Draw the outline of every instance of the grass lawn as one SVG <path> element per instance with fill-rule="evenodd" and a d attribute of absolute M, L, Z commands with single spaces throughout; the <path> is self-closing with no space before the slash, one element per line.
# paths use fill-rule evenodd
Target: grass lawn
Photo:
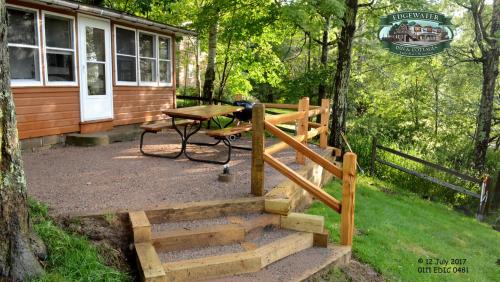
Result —
<path fill-rule="evenodd" d="M 470 217 L 465 216 L 453 210 L 445 205 L 424 200 L 413 194 L 393 188 L 387 188 L 388 184 L 378 183 L 370 178 L 360 177 L 357 184 L 355 215 L 356 234 L 354 238 L 353 253 L 357 259 L 370 265 L 386 279 L 393 281 L 500 281 L 500 233 Z M 321 203 L 315 202 L 307 212 L 324 216 L 333 241 L 339 242 L 339 215 Z M 455 267 L 465 267 L 465 273 L 419 273 L 419 267 L 430 266 L 430 272 L 435 272 L 436 259 L 448 261 L 449 270 L 453 272 Z M 339 182 L 332 182 L 324 188 L 337 198 L 341 200 L 341 187 Z M 452 259 L 466 260 L 463 265 L 451 264 Z M 425 264 L 431 260 L 433 264 Z"/>
<path fill-rule="evenodd" d="M 33 225 L 34 230 L 46 244 L 48 253 L 48 258 L 44 263 L 46 274 L 34 281 L 41 282 L 53 282 L 86 281 L 91 282 L 95 281 L 118 282 L 131 280 L 128 274 L 121 272 L 113 267 L 105 265 L 104 259 L 100 250 L 84 237 L 79 235 L 68 233 L 53 223 L 53 220 L 49 217 L 47 206 L 34 200 L 30 200 L 30 215 Z"/>

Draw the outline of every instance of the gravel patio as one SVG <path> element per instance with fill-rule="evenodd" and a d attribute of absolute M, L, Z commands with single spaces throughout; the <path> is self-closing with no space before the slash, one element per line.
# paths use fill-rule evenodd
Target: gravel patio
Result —
<path fill-rule="evenodd" d="M 231 183 L 221 183 L 217 179 L 222 170 L 223 166 L 189 161 L 183 156 L 176 160 L 143 156 L 138 149 L 139 140 L 135 141 L 115 143 L 109 145 L 92 147 L 64 147 L 32 152 L 23 152 L 23 156 L 29 195 L 49 205 L 52 214 L 57 215 L 87 213 L 128 209 L 135 210 L 155 207 L 160 204 L 251 197 L 250 184 L 251 151 L 233 150 L 232 159 L 229 164 L 231 173 L 235 175 L 235 181 Z M 178 137 L 175 133 L 169 132 L 147 137 L 148 150 L 180 150 Z M 226 151 L 218 152 L 213 148 L 190 147 L 189 151 L 199 157 L 224 159 Z M 270 189 L 285 179 L 283 175 L 266 165 L 265 190 Z M 294 151 L 286 150 L 274 155 L 296 170 Z M 213 141 L 199 133 L 193 141 Z M 237 145 L 252 145 L 247 137 L 237 141 Z M 227 150 L 222 146 L 217 146 L 217 150 Z"/>

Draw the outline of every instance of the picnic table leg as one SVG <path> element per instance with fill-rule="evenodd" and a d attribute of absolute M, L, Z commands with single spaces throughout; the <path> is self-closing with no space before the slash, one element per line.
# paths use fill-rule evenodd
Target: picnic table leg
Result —
<path fill-rule="evenodd" d="M 178 134 L 180 135 L 181 139 L 181 149 L 178 153 L 174 155 L 166 154 L 158 154 L 145 152 L 143 148 L 144 144 L 144 136 L 148 133 L 152 133 L 156 134 L 158 132 L 150 132 L 145 130 L 141 135 L 140 138 L 140 148 L 139 148 L 141 153 L 146 156 L 159 157 L 164 158 L 175 159 L 182 155 L 185 149 L 184 142 L 184 138 L 185 134 L 183 135 L 181 131 L 174 125 L 174 127 Z M 172 122 L 174 123 L 174 121 L 172 118 Z"/>
<path fill-rule="evenodd" d="M 186 134 L 185 132 L 184 147 L 184 153 L 187 158 L 192 161 L 207 163 L 218 164 L 222 164 L 220 165 L 226 164 L 230 161 L 231 153 L 231 146 L 230 144 L 228 145 L 226 140 L 219 140 L 215 143 L 210 143 L 192 142 L 188 142 L 189 138 L 199 131 L 201 129 L 202 125 L 201 120 L 198 126 L 195 130 L 188 133 Z M 221 141 L 225 143 L 226 146 L 228 146 L 228 156 L 227 160 L 223 161 L 217 161 L 205 159 L 199 159 L 192 157 L 188 154 L 187 148 L 187 144 L 191 144 L 201 146 L 214 146 L 220 143 Z"/>
<path fill-rule="evenodd" d="M 222 140 L 217 140 L 217 142 L 213 143 L 195 142 L 187 142 L 186 140 L 186 144 L 188 144 L 200 146 L 218 146 L 221 141 Z M 201 120 L 200 122 L 200 128 L 191 134 L 190 133 L 189 137 L 200 130 L 201 128 Z M 220 128 L 220 125 L 214 120 L 214 121 Z M 184 136 L 188 136 L 185 134 L 184 132 Z M 210 120 L 207 121 L 210 123 Z"/>

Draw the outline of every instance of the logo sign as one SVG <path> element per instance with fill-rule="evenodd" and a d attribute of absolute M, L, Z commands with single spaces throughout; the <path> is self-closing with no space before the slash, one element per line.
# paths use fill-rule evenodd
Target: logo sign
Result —
<path fill-rule="evenodd" d="M 409 57 L 422 57 L 434 55 L 441 52 L 449 47 L 454 35 L 451 26 L 450 18 L 446 17 L 442 14 L 430 12 L 408 11 L 410 12 L 400 12 L 391 14 L 380 18 L 380 28 L 378 36 L 383 43 L 383 47 L 396 54 Z"/>

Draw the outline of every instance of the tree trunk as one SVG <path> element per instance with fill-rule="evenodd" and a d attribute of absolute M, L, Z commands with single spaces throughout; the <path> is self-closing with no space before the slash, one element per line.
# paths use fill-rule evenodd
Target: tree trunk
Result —
<path fill-rule="evenodd" d="M 5 0 L 0 0 L 0 151 L 0 165 L 1 169 L 0 180 L 0 277 L 8 277 L 16 281 L 23 281 L 41 274 L 43 270 L 31 249 L 30 236 L 30 230 L 28 220 L 28 214 L 26 184 L 18 139 L 17 125 L 14 105 L 10 88 L 10 80 L 9 61 L 7 43 L 7 28 Z"/>
<path fill-rule="evenodd" d="M 198 36 L 195 40 L 196 47 L 195 48 L 196 53 L 195 57 L 196 67 L 196 86 L 197 96 L 201 98 L 202 96 L 201 86 L 200 69 L 200 46 L 199 39 Z"/>
<path fill-rule="evenodd" d="M 495 85 L 499 72 L 498 65 L 499 67 L 499 54 L 498 47 L 496 52 L 489 52 L 484 56 L 483 67 L 483 77 L 482 92 L 478 114 L 474 153 L 474 165 L 476 169 L 481 170 L 485 169 L 486 153 L 489 145 L 493 114 L 493 103 L 495 92 Z"/>
<path fill-rule="evenodd" d="M 356 27 L 356 19 L 358 8 L 358 0 L 346 0 L 346 10 L 343 19 L 343 25 L 338 43 L 338 56 L 336 72 L 334 78 L 334 84 L 332 110 L 331 133 L 329 137 L 329 145 L 340 148 L 344 151 L 344 146 L 341 134 L 345 132 L 346 123 L 347 101 L 348 88 L 349 84 L 351 62 L 352 44 Z"/>
<path fill-rule="evenodd" d="M 312 39 L 309 33 L 305 32 L 307 33 L 305 33 L 308 39 L 308 44 L 307 61 L 307 70 L 309 74 L 311 70 L 311 53 L 312 43 Z"/>
<path fill-rule="evenodd" d="M 213 98 L 214 87 L 215 75 L 216 53 L 217 44 L 218 28 L 218 19 L 211 24 L 209 31 L 208 53 L 207 66 L 205 75 L 205 79 L 203 89 L 203 97 L 207 99 L 211 102 Z"/>
<path fill-rule="evenodd" d="M 493 114 L 493 103 L 495 92 L 495 86 L 499 71 L 500 42 L 491 38 L 488 39 L 488 34 L 483 35 L 485 32 L 482 22 L 482 9 L 477 5 L 482 4 L 475 1 L 471 1 L 472 13 L 474 21 L 476 36 L 476 41 L 479 45 L 482 55 L 482 66 L 483 78 L 481 99 L 477 119 L 477 125 L 475 138 L 474 155 L 474 167 L 480 171 L 484 170 L 487 150 L 489 145 Z M 494 0 L 491 24 L 490 37 L 495 37 L 500 30 L 500 0 Z"/>
<path fill-rule="evenodd" d="M 224 60 L 223 68 L 222 73 L 220 77 L 218 93 L 218 99 L 222 101 L 225 86 L 227 81 L 230 74 L 230 71 L 232 67 L 232 62 L 230 65 L 229 60 L 229 51 L 231 46 L 233 33 L 231 33 L 228 39 Z"/>
<path fill-rule="evenodd" d="M 322 50 L 320 59 L 321 67 L 326 71 L 328 64 L 329 40 L 329 34 L 330 18 L 326 16 L 325 20 L 324 29 L 323 27 L 322 44 L 321 43 Z M 317 105 L 321 105 L 321 101 L 326 97 L 326 82 L 325 80 L 321 80 L 318 87 L 318 98 Z"/>
<path fill-rule="evenodd" d="M 435 87 L 434 85 L 435 103 L 435 116 L 434 133 L 437 138 L 438 133 L 439 119 L 439 89 L 437 85 Z"/>

